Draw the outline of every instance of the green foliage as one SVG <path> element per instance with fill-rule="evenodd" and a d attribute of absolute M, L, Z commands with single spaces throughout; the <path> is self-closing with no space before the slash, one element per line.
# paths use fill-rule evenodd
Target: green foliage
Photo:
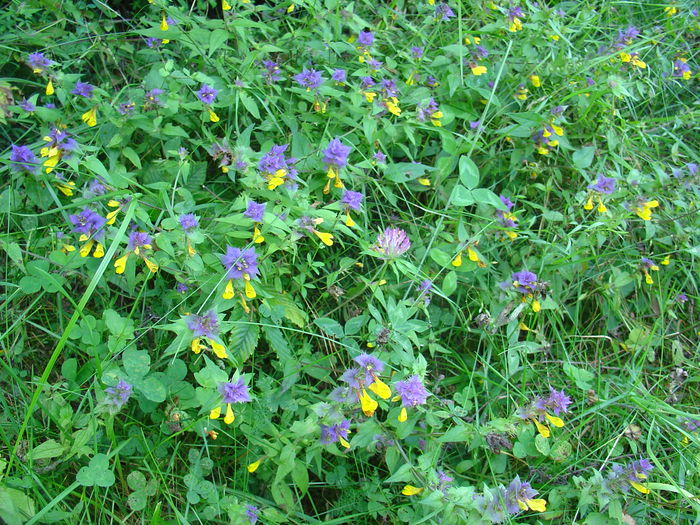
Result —
<path fill-rule="evenodd" d="M 5 257 L 0 314 L 0 519 L 8 523 L 253 523 L 471 523 L 692 523 L 700 516 L 697 299 L 699 171 L 696 43 L 700 29 L 697 14 L 685 3 L 406 1 L 385 2 L 321 0 L 99 3 L 70 0 L 51 4 L 30 0 L 0 12 L 1 213 L 0 251 Z"/>

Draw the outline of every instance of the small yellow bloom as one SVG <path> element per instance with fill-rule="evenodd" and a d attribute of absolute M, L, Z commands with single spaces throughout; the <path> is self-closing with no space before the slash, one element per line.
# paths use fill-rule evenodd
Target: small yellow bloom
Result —
<path fill-rule="evenodd" d="M 529 509 L 538 512 L 545 512 L 546 508 L 546 500 L 542 499 L 528 499 L 524 501 Z"/>
<path fill-rule="evenodd" d="M 431 186 L 431 183 L 429 179 L 427 178 L 418 178 L 417 181 L 420 184 L 427 187 Z"/>
<path fill-rule="evenodd" d="M 553 34 L 552 34 L 548 37 L 551 39 L 555 41 L 556 42 L 558 42 L 560 39 L 559 35 Z"/>
<path fill-rule="evenodd" d="M 369 390 L 370 390 L 381 398 L 385 400 L 391 397 L 391 391 L 390 387 L 377 378 L 375 378 L 372 384 L 368 386 Z"/>
<path fill-rule="evenodd" d="M 159 268 L 159 266 L 153 261 L 145 257 L 144 256 L 144 261 L 149 270 L 153 273 L 157 272 Z"/>
<path fill-rule="evenodd" d="M 629 481 L 630 485 L 638 491 L 643 494 L 649 494 L 650 490 L 645 486 L 635 481 Z"/>
<path fill-rule="evenodd" d="M 333 235 L 329 233 L 325 232 L 320 232 L 314 229 L 313 232 L 321 241 L 324 245 L 328 246 L 332 246 L 333 244 Z"/>
<path fill-rule="evenodd" d="M 262 244 L 265 240 L 264 236 L 262 236 L 260 230 L 256 224 L 254 227 L 253 238 L 253 242 L 257 244 Z"/>
<path fill-rule="evenodd" d="M 160 25 L 160 30 L 165 31 L 167 31 L 169 28 L 165 15 L 163 15 L 162 18 Z"/>
<path fill-rule="evenodd" d="M 402 494 L 407 496 L 411 496 L 419 494 L 424 490 L 424 488 L 420 488 L 410 485 L 406 485 L 402 490 Z"/>
<path fill-rule="evenodd" d="M 478 76 L 487 73 L 487 67 L 486 67 L 482 65 L 475 65 L 471 67 L 471 71 L 473 75 Z"/>
<path fill-rule="evenodd" d="M 599 196 L 597 200 L 598 200 L 597 212 L 601 213 L 605 213 L 607 210 L 607 209 L 602 200 Z"/>
<path fill-rule="evenodd" d="M 368 102 L 371 103 L 373 102 L 376 96 L 376 93 L 372 92 L 365 91 L 363 94 Z"/>
<path fill-rule="evenodd" d="M 550 429 L 545 425 L 539 422 L 536 418 L 531 418 L 534 423 L 540 435 L 541 435 L 545 438 L 549 438 L 551 434 Z"/>
<path fill-rule="evenodd" d="M 211 122 L 215 123 L 219 121 L 220 119 L 216 113 L 211 109 L 208 109 L 209 118 Z"/>
<path fill-rule="evenodd" d="M 667 17 L 670 17 L 674 15 L 678 12 L 676 7 L 673 4 L 672 6 L 668 6 L 664 8 L 664 12 L 665 12 Z"/>
<path fill-rule="evenodd" d="M 229 357 L 224 346 L 221 344 L 209 338 L 208 340 L 212 348 L 212 350 L 219 359 L 224 359 Z"/>
<path fill-rule="evenodd" d="M 564 422 L 561 418 L 545 413 L 545 416 L 550 423 L 554 426 L 560 428 L 564 426 Z"/>
<path fill-rule="evenodd" d="M 346 217 L 345 222 L 346 226 L 350 227 L 354 227 L 356 224 L 354 220 L 352 218 L 348 209 L 346 213 Z"/>
<path fill-rule="evenodd" d="M 460 267 L 462 264 L 462 252 L 460 251 L 454 259 L 451 264 L 455 267 Z"/>
<path fill-rule="evenodd" d="M 653 201 L 643 202 L 638 206 L 634 208 L 634 212 L 643 220 L 651 220 L 652 214 L 652 209 L 659 206 L 658 200 L 651 200 Z"/>
<path fill-rule="evenodd" d="M 536 299 L 532 301 L 531 305 L 533 312 L 537 313 L 540 312 L 541 308 L 541 306 L 538 300 L 537 301 Z"/>
<path fill-rule="evenodd" d="M 523 29 L 522 24 L 519 18 L 513 18 L 513 19 L 510 23 L 508 29 L 511 32 L 516 32 Z"/>
<path fill-rule="evenodd" d="M 45 94 L 48 95 L 53 95 L 55 91 L 54 88 L 53 84 L 51 79 L 49 79 L 45 89 Z"/>
<path fill-rule="evenodd" d="M 233 285 L 233 279 L 229 280 L 225 288 L 225 290 L 221 297 L 224 299 L 231 299 L 235 296 Z"/>
<path fill-rule="evenodd" d="M 98 108 L 94 107 L 93 108 L 84 113 L 81 117 L 81 118 L 89 127 L 93 127 L 97 124 L 96 113 L 97 109 Z"/>
<path fill-rule="evenodd" d="M 534 87 L 541 87 L 541 81 L 539 76 L 534 74 L 529 76 L 529 78 Z"/>
<path fill-rule="evenodd" d="M 248 299 L 252 299 L 256 298 L 256 292 L 251 283 L 249 278 L 247 274 L 244 274 L 244 286 L 245 294 Z"/>
<path fill-rule="evenodd" d="M 401 116 L 401 110 L 398 104 L 399 104 L 397 97 L 391 97 L 384 100 L 385 105 L 390 113 L 396 116 Z"/>
<path fill-rule="evenodd" d="M 592 196 L 589 196 L 587 201 L 583 208 L 586 210 L 592 210 L 594 206 L 593 204 L 593 200 Z"/>
<path fill-rule="evenodd" d="M 130 254 L 127 254 L 117 259 L 114 264 L 115 270 L 117 274 L 122 274 L 124 273 L 127 261 Z"/>
<path fill-rule="evenodd" d="M 228 11 L 232 9 L 231 5 L 226 1 L 228 0 L 222 0 L 222 10 L 224 11 Z"/>
<path fill-rule="evenodd" d="M 669 265 L 670 263 L 670 255 L 667 255 L 661 262 L 662 265 Z"/>
<path fill-rule="evenodd" d="M 258 468 L 263 460 L 263 458 L 261 458 L 251 463 L 247 466 L 247 471 L 250 473 L 254 473 Z"/>
<path fill-rule="evenodd" d="M 217 419 L 219 418 L 221 413 L 221 409 L 220 407 L 216 407 L 216 408 L 210 411 L 209 419 Z"/>
<path fill-rule="evenodd" d="M 362 388 L 360 398 L 361 408 L 363 412 L 367 417 L 371 417 L 374 413 L 378 407 L 378 403 L 369 396 L 364 388 Z"/>
<path fill-rule="evenodd" d="M 405 407 L 402 407 L 402 408 L 399 415 L 397 419 L 398 419 L 399 422 L 405 422 L 407 419 L 407 411 Z"/>
<path fill-rule="evenodd" d="M 224 423 L 229 424 L 233 423 L 235 419 L 235 417 L 230 403 L 228 403 L 227 406 L 226 413 L 224 419 Z"/>
<path fill-rule="evenodd" d="M 295 8 L 295 4 L 292 3 L 286 10 L 287 14 L 289 14 L 293 12 Z"/>

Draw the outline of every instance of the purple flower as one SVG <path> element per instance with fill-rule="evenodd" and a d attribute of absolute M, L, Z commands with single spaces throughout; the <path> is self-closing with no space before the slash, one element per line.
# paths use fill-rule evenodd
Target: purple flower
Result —
<path fill-rule="evenodd" d="M 646 459 L 639 459 L 631 462 L 625 466 L 614 464 L 605 481 L 606 486 L 611 490 L 617 492 L 627 493 L 631 486 L 630 482 L 638 483 L 647 479 L 649 474 L 653 468 L 652 463 Z"/>
<path fill-rule="evenodd" d="M 78 215 L 69 215 L 69 219 L 74 228 L 73 229 L 73 233 L 84 235 L 89 238 L 97 240 L 103 236 L 105 232 L 104 227 L 106 224 L 106 219 L 89 208 L 84 208 Z"/>
<path fill-rule="evenodd" d="M 165 93 L 165 91 L 159 88 L 155 88 L 146 92 L 144 96 L 144 108 L 147 109 L 164 105 L 158 96 Z"/>
<path fill-rule="evenodd" d="M 55 128 L 47 135 L 50 139 L 47 144 L 48 149 L 54 148 L 59 149 L 62 157 L 68 157 L 78 146 L 77 142 L 69 136 L 69 132 Z"/>
<path fill-rule="evenodd" d="M 321 435 L 320 442 L 325 445 L 337 442 L 341 440 L 347 440 L 348 434 L 349 434 L 350 420 L 343 420 L 341 423 L 328 426 L 324 425 L 321 425 Z"/>
<path fill-rule="evenodd" d="M 262 223 L 266 207 L 266 203 L 260 204 L 254 201 L 249 201 L 247 205 L 246 211 L 244 212 L 244 216 L 258 223 Z"/>
<path fill-rule="evenodd" d="M 335 69 L 332 74 L 331 77 L 333 81 L 338 83 L 342 83 L 346 82 L 347 76 L 347 72 L 343 69 Z"/>
<path fill-rule="evenodd" d="M 559 391 L 550 386 L 550 395 L 545 401 L 546 408 L 557 416 L 563 413 L 568 413 L 568 406 L 572 403 L 571 398 L 567 396 L 563 390 Z"/>
<path fill-rule="evenodd" d="M 280 170 L 284 170 L 286 176 L 295 179 L 298 172 L 292 165 L 297 162 L 297 158 L 285 157 L 284 153 L 288 147 L 288 145 L 273 145 L 269 152 L 263 155 L 258 164 L 258 169 L 266 175 L 272 175 Z"/>
<path fill-rule="evenodd" d="M 128 240 L 127 251 L 135 251 L 141 248 L 150 249 L 152 241 L 150 235 L 144 232 L 135 231 L 135 232 L 130 233 Z"/>
<path fill-rule="evenodd" d="M 182 283 L 178 283 L 176 287 L 176 291 L 177 293 L 184 294 L 189 288 L 186 284 Z"/>
<path fill-rule="evenodd" d="M 406 380 L 397 382 L 394 388 L 397 393 L 401 398 L 403 408 L 404 407 L 416 407 L 414 406 L 425 404 L 429 394 L 419 377 L 416 374 Z"/>
<path fill-rule="evenodd" d="M 358 377 L 362 372 L 359 368 L 348 368 L 339 378 L 339 380 L 347 383 L 350 388 L 355 389 L 360 389 L 361 387 Z"/>
<path fill-rule="evenodd" d="M 686 163 L 686 168 L 691 176 L 695 176 L 698 172 L 699 171 L 699 167 L 697 163 Z"/>
<path fill-rule="evenodd" d="M 267 84 L 272 84 L 278 82 L 281 78 L 280 70 L 279 65 L 277 62 L 270 60 L 263 60 L 262 65 L 265 70 L 263 73 L 263 77 Z"/>
<path fill-rule="evenodd" d="M 518 6 L 509 9 L 507 15 L 509 19 L 511 22 L 516 18 L 523 18 L 524 16 L 522 9 Z"/>
<path fill-rule="evenodd" d="M 411 53 L 414 59 L 419 59 L 423 57 L 424 53 L 424 51 L 422 47 L 416 46 L 414 46 L 410 48 Z"/>
<path fill-rule="evenodd" d="M 676 77 L 690 78 L 692 72 L 690 68 L 684 60 L 678 60 L 674 61 L 674 67 L 673 76 Z"/>
<path fill-rule="evenodd" d="M 508 198 L 502 195 L 500 195 L 500 199 L 502 203 L 506 206 L 507 210 L 508 211 L 509 211 L 514 207 L 514 203 Z"/>
<path fill-rule="evenodd" d="M 360 78 L 361 82 L 361 89 L 367 89 L 370 87 L 374 86 L 375 83 L 371 76 L 365 76 Z"/>
<path fill-rule="evenodd" d="M 100 180 L 94 179 L 88 185 L 83 194 L 85 198 L 91 198 L 96 196 L 103 195 L 107 192 L 107 188 L 104 185 Z"/>
<path fill-rule="evenodd" d="M 73 90 L 70 92 L 73 94 L 85 97 L 86 98 L 92 98 L 92 92 L 96 87 L 88 83 L 85 83 L 78 81 L 75 85 Z"/>
<path fill-rule="evenodd" d="M 599 193 L 608 195 L 613 193 L 615 190 L 616 180 L 610 177 L 606 177 L 602 175 L 599 175 L 595 183 L 589 185 L 588 189 L 595 191 Z"/>
<path fill-rule="evenodd" d="M 51 66 L 54 62 L 44 56 L 44 54 L 40 52 L 36 52 L 28 55 L 27 60 L 27 64 L 32 68 L 34 73 L 42 73 L 46 69 Z"/>
<path fill-rule="evenodd" d="M 565 108 L 565 106 L 559 105 L 551 109 L 550 112 L 553 116 L 555 116 L 559 115 L 564 112 Z"/>
<path fill-rule="evenodd" d="M 586 77 L 586 84 L 590 87 L 594 86 L 595 85 L 595 81 L 590 77 Z"/>
<path fill-rule="evenodd" d="M 616 47 L 621 48 L 625 45 L 631 44 L 633 40 L 639 36 L 640 32 L 635 26 L 630 26 L 623 30 L 618 30 L 617 40 L 616 41 Z"/>
<path fill-rule="evenodd" d="M 257 523 L 259 517 L 258 513 L 259 511 L 257 507 L 253 505 L 247 504 L 245 514 L 248 519 L 250 524 L 253 525 Z"/>
<path fill-rule="evenodd" d="M 437 470 L 437 475 L 439 483 L 444 486 L 454 481 L 454 478 L 450 476 L 442 470 Z"/>
<path fill-rule="evenodd" d="M 424 122 L 431 118 L 433 114 L 439 111 L 439 107 L 436 101 L 431 97 L 428 102 L 426 106 L 419 106 L 417 110 L 417 119 L 422 122 Z"/>
<path fill-rule="evenodd" d="M 480 45 L 476 45 L 474 51 L 472 55 L 475 60 L 487 58 L 489 54 L 488 50 L 484 47 Z"/>
<path fill-rule="evenodd" d="M 426 306 L 430 304 L 431 298 L 433 291 L 433 284 L 431 280 L 425 279 L 420 283 L 418 288 L 419 294 L 418 301 L 422 298 Z"/>
<path fill-rule="evenodd" d="M 145 40 L 147 47 L 152 48 L 157 48 L 165 42 L 161 39 L 152 37 L 149 37 L 145 39 Z"/>
<path fill-rule="evenodd" d="M 506 496 L 506 489 L 502 486 L 491 488 L 486 488 L 482 495 L 475 494 L 474 499 L 476 507 L 480 514 L 493 523 L 500 523 L 504 521 L 508 513 L 505 507 Z"/>
<path fill-rule="evenodd" d="M 383 259 L 393 259 L 398 257 L 405 253 L 411 246 L 410 240 L 404 230 L 397 228 L 388 228 L 378 235 L 377 240 L 374 246 L 374 250 L 380 253 Z"/>
<path fill-rule="evenodd" d="M 185 232 L 188 233 L 199 226 L 199 220 L 195 215 L 191 213 L 187 213 L 180 216 L 179 221 L 180 225 Z"/>
<path fill-rule="evenodd" d="M 450 8 L 448 4 L 444 3 L 438 3 L 435 8 L 435 17 L 440 19 L 442 21 L 447 21 L 451 18 L 455 16 L 454 11 Z"/>
<path fill-rule="evenodd" d="M 239 171 L 244 171 L 247 169 L 248 165 L 245 161 L 238 159 L 237 159 L 234 164 L 234 169 L 238 170 Z"/>
<path fill-rule="evenodd" d="M 360 367 L 360 368 L 365 374 L 364 381 L 365 385 L 369 385 L 373 383 L 376 375 L 382 372 L 384 368 L 384 363 L 376 357 L 369 354 L 363 353 L 353 359 Z"/>
<path fill-rule="evenodd" d="M 470 129 L 475 130 L 479 129 L 480 125 L 480 121 L 478 120 L 474 121 L 470 121 L 469 123 Z"/>
<path fill-rule="evenodd" d="M 682 304 L 688 301 L 688 296 L 684 293 L 680 293 L 676 295 L 675 300 L 677 302 Z"/>
<path fill-rule="evenodd" d="M 250 248 L 243 250 L 229 246 L 228 245 L 226 253 L 221 258 L 221 262 L 227 270 L 227 279 L 240 279 L 247 275 L 250 279 L 254 278 L 258 275 L 257 256 L 254 248 Z"/>
<path fill-rule="evenodd" d="M 115 386 L 106 388 L 105 391 L 106 396 L 103 402 L 106 410 L 112 414 L 116 414 L 128 401 L 133 391 L 132 385 L 123 380 L 119 380 Z"/>
<path fill-rule="evenodd" d="M 428 87 L 436 87 L 440 84 L 437 78 L 431 75 L 428 75 L 425 82 Z"/>
<path fill-rule="evenodd" d="M 40 161 L 31 150 L 28 146 L 23 146 L 11 145 L 12 150 L 10 157 L 10 161 L 12 164 L 12 169 L 17 172 L 26 171 L 30 173 L 35 173 L 38 169 Z"/>
<path fill-rule="evenodd" d="M 199 100 L 205 104 L 210 105 L 214 102 L 217 96 L 219 91 L 212 87 L 206 84 L 202 84 L 200 88 L 196 93 Z"/>
<path fill-rule="evenodd" d="M 240 377 L 236 383 L 228 382 L 221 383 L 218 388 L 219 391 L 223 398 L 223 402 L 228 404 L 231 403 L 242 403 L 251 401 L 248 391 L 248 387 Z"/>
<path fill-rule="evenodd" d="M 537 275 L 532 272 L 525 270 L 513 273 L 511 277 L 512 282 L 511 285 L 517 291 L 523 294 L 529 294 L 534 292 L 534 288 L 537 283 Z"/>
<path fill-rule="evenodd" d="M 202 316 L 192 314 L 187 317 L 187 326 L 192 331 L 195 338 L 204 337 L 212 339 L 215 338 L 219 331 L 217 314 L 212 308 Z"/>
<path fill-rule="evenodd" d="M 128 101 L 130 102 L 125 102 L 120 104 L 117 108 L 117 111 L 122 115 L 130 115 L 134 112 L 136 105 L 134 102 Z"/>
<path fill-rule="evenodd" d="M 524 506 L 526 510 L 529 506 L 527 502 L 534 499 L 538 493 L 531 486 L 528 482 L 521 482 L 519 476 L 516 476 L 506 489 L 505 502 L 506 510 L 512 514 L 516 514 L 522 511 Z"/>
<path fill-rule="evenodd" d="M 295 81 L 300 85 L 298 86 L 304 87 L 308 90 L 314 89 L 318 88 L 323 81 L 322 77 L 320 72 L 313 69 L 304 68 L 301 73 L 294 76 Z"/>
<path fill-rule="evenodd" d="M 383 65 L 381 61 L 380 61 L 376 59 L 372 58 L 366 61 L 366 62 L 369 68 L 373 71 L 377 71 L 381 69 L 382 65 Z"/>
<path fill-rule="evenodd" d="M 385 98 L 395 97 L 398 96 L 398 91 L 396 83 L 393 79 L 381 79 L 380 84 L 382 93 Z"/>
<path fill-rule="evenodd" d="M 341 168 L 347 165 L 347 158 L 352 148 L 350 146 L 346 146 L 341 142 L 339 138 L 334 138 L 329 143 L 327 147 L 323 152 L 324 155 L 323 162 L 330 166 L 331 165 Z"/>
<path fill-rule="evenodd" d="M 20 108 L 27 112 L 31 113 L 35 111 L 36 110 L 36 106 L 32 102 L 25 99 L 23 99 L 19 104 Z"/>
<path fill-rule="evenodd" d="M 374 41 L 374 34 L 369 31 L 362 31 L 358 34 L 358 38 L 357 40 L 359 44 L 363 46 L 368 47 L 372 45 Z"/>
<path fill-rule="evenodd" d="M 349 190 L 345 190 L 343 194 L 341 201 L 344 205 L 353 210 L 358 211 L 361 209 L 361 204 L 364 197 L 362 193 Z"/>
<path fill-rule="evenodd" d="M 373 154 L 373 158 L 376 162 L 381 164 L 385 163 L 386 159 L 386 155 L 382 152 L 380 151 Z"/>

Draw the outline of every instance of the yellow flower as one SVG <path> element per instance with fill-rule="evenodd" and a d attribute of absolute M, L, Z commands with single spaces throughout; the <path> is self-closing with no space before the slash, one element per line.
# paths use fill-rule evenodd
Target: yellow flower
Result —
<path fill-rule="evenodd" d="M 167 31 L 169 28 L 165 15 L 163 13 L 162 19 L 160 23 L 160 30 L 165 31 Z"/>
<path fill-rule="evenodd" d="M 371 385 L 368 386 L 369 390 L 376 394 L 381 398 L 385 400 L 391 398 L 391 390 L 389 386 L 384 383 L 379 379 L 375 377 Z"/>
<path fill-rule="evenodd" d="M 646 494 L 650 493 L 650 490 L 645 486 L 638 482 L 629 480 L 629 482 L 631 486 L 641 493 Z"/>
<path fill-rule="evenodd" d="M 376 96 L 376 93 L 366 91 L 361 93 L 366 97 L 367 102 L 372 103 L 374 100 Z"/>
<path fill-rule="evenodd" d="M 411 496 L 419 494 L 424 490 L 424 488 L 420 488 L 410 485 L 406 485 L 402 490 L 402 494 L 407 496 Z"/>
<path fill-rule="evenodd" d="M 670 17 L 678 13 L 676 6 L 672 5 L 664 8 L 664 12 L 665 12 L 667 17 Z"/>
<path fill-rule="evenodd" d="M 93 108 L 84 113 L 81 117 L 81 118 L 89 127 L 93 127 L 95 126 L 97 122 L 96 115 L 97 108 L 93 106 Z"/>
<path fill-rule="evenodd" d="M 664 257 L 664 258 L 661 262 L 662 265 L 669 265 L 670 263 L 670 255 L 668 255 Z"/>
<path fill-rule="evenodd" d="M 257 470 L 264 458 L 259 458 L 259 459 L 251 463 L 247 466 L 247 469 L 249 473 L 253 473 Z"/>
<path fill-rule="evenodd" d="M 361 408 L 363 412 L 367 417 L 371 417 L 374 413 L 378 407 L 378 403 L 369 396 L 365 388 L 362 388 L 360 398 Z"/>
<path fill-rule="evenodd" d="M 529 78 L 532 83 L 534 87 L 541 87 L 541 81 L 539 76 L 534 74 L 529 76 Z"/>
<path fill-rule="evenodd" d="M 451 264 L 455 267 L 460 267 L 462 264 L 462 252 L 460 249 L 460 251 L 457 255 L 453 260 Z"/>
<path fill-rule="evenodd" d="M 516 92 L 515 97 L 520 100 L 526 100 L 528 96 L 528 89 L 524 86 L 520 86 Z"/>
<path fill-rule="evenodd" d="M 48 95 L 53 95 L 55 91 L 54 88 L 53 84 L 51 79 L 49 78 L 48 82 L 45 89 L 45 94 Z"/>
<path fill-rule="evenodd" d="M 516 32 L 520 30 L 522 30 L 522 24 L 519 18 L 513 18 L 513 19 L 510 23 L 508 29 L 511 32 Z"/>
<path fill-rule="evenodd" d="M 391 97 L 384 100 L 384 103 L 387 108 L 389 112 L 396 116 L 401 116 L 401 110 L 398 104 L 399 104 L 397 97 Z"/>
<path fill-rule="evenodd" d="M 222 0 L 222 10 L 225 11 L 231 10 L 232 7 L 231 6 L 227 1 L 228 0 Z"/>
<path fill-rule="evenodd" d="M 211 109 L 208 109 L 209 118 L 211 122 L 215 123 L 219 121 L 220 119 L 216 113 Z"/>
<path fill-rule="evenodd" d="M 476 65 L 472 66 L 471 67 L 471 71 L 473 75 L 478 76 L 487 73 L 487 67 L 486 67 L 482 65 Z"/>
<path fill-rule="evenodd" d="M 651 220 L 652 214 L 652 209 L 659 206 L 659 202 L 656 200 L 649 201 L 644 201 L 639 204 L 639 206 L 635 207 L 633 210 L 640 218 L 647 221 Z"/>
<path fill-rule="evenodd" d="M 400 422 L 405 422 L 407 419 L 407 411 L 405 407 L 402 407 L 402 408 L 399 415 L 397 419 Z"/>
<path fill-rule="evenodd" d="M 555 41 L 556 42 L 558 42 L 560 39 L 559 35 L 555 34 L 552 34 L 548 37 L 551 39 Z"/>
<path fill-rule="evenodd" d="M 420 184 L 427 187 L 431 186 L 431 183 L 429 179 L 427 178 L 418 178 L 417 181 Z"/>
<path fill-rule="evenodd" d="M 286 11 L 287 13 L 288 14 L 293 12 L 295 8 L 295 4 L 292 3 L 287 9 Z"/>

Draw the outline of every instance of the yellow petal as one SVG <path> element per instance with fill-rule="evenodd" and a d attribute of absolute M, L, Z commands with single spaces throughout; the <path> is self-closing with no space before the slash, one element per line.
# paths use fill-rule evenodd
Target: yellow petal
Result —
<path fill-rule="evenodd" d="M 271 177 L 268 181 L 268 188 L 269 190 L 273 190 L 284 183 L 284 179 L 279 177 Z"/>
<path fill-rule="evenodd" d="M 539 434 L 546 438 L 550 438 L 550 430 L 547 426 L 540 423 L 537 419 L 533 418 L 532 419 L 533 423 L 534 422 Z"/>
<path fill-rule="evenodd" d="M 74 251 L 75 251 L 76 248 L 74 246 L 66 244 L 63 244 L 62 250 L 64 253 L 68 253 Z"/>
<path fill-rule="evenodd" d="M 159 267 L 155 262 L 149 259 L 144 257 L 144 261 L 151 272 L 154 273 L 158 271 Z"/>
<path fill-rule="evenodd" d="M 531 74 L 530 79 L 534 87 L 539 87 L 541 86 L 541 82 L 539 76 L 537 75 L 532 75 Z"/>
<path fill-rule="evenodd" d="M 165 15 L 163 15 L 160 25 L 160 29 L 163 31 L 167 31 L 169 28 Z"/>
<path fill-rule="evenodd" d="M 402 490 L 401 494 L 408 496 L 416 495 L 422 492 L 425 489 L 421 488 L 415 487 L 411 485 L 406 485 Z"/>
<path fill-rule="evenodd" d="M 261 463 L 263 458 L 261 458 L 250 464 L 246 467 L 249 473 L 253 473 L 257 470 Z"/>
<path fill-rule="evenodd" d="M 295 8 L 295 4 L 292 3 L 287 9 L 286 11 L 288 14 L 293 12 Z"/>
<path fill-rule="evenodd" d="M 334 183 L 334 187 L 337 188 L 343 188 L 344 186 L 342 182 L 340 177 L 337 175 L 336 175 Z"/>
<path fill-rule="evenodd" d="M 655 208 L 659 206 L 659 204 L 658 200 L 653 200 L 644 204 L 645 207 L 648 208 Z"/>
<path fill-rule="evenodd" d="M 479 260 L 478 254 L 470 247 L 468 247 L 467 250 L 469 260 L 473 262 L 478 262 Z"/>
<path fill-rule="evenodd" d="M 252 285 L 248 279 L 246 279 L 245 282 L 245 293 L 246 297 L 250 299 L 254 299 L 256 296 L 256 292 Z"/>
<path fill-rule="evenodd" d="M 45 89 L 45 94 L 48 95 L 53 95 L 55 91 L 51 79 L 49 79 Z"/>
<path fill-rule="evenodd" d="M 564 422 L 561 418 L 546 413 L 545 416 L 550 423 L 554 426 L 559 428 L 563 427 L 565 423 Z"/>
<path fill-rule="evenodd" d="M 402 408 L 399 415 L 397 419 L 398 419 L 399 422 L 405 422 L 407 419 L 407 411 L 405 407 L 402 407 Z"/>
<path fill-rule="evenodd" d="M 346 214 L 345 224 L 349 227 L 353 227 L 357 224 L 355 222 L 352 218 L 350 214 L 349 209 Z"/>
<path fill-rule="evenodd" d="M 374 413 L 378 407 L 378 403 L 369 396 L 363 387 L 360 399 L 361 407 L 363 412 L 366 416 L 371 417 Z"/>
<path fill-rule="evenodd" d="M 551 124 L 552 129 L 554 130 L 555 134 L 559 136 L 563 136 L 564 135 L 564 131 L 562 127 L 559 126 L 554 124 Z"/>
<path fill-rule="evenodd" d="M 97 122 L 96 117 L 96 113 L 97 109 L 98 108 L 94 107 L 93 108 L 84 113 L 81 117 L 82 120 L 90 127 L 91 127 L 95 126 Z"/>
<path fill-rule="evenodd" d="M 240 300 L 242 306 L 245 312 L 246 313 L 250 313 L 250 308 L 248 307 L 243 295 L 241 295 Z"/>
<path fill-rule="evenodd" d="M 218 122 L 220 119 L 216 113 L 213 110 L 209 109 L 208 108 L 209 117 L 210 121 L 216 123 L 214 122 Z"/>
<path fill-rule="evenodd" d="M 255 225 L 253 235 L 253 242 L 257 244 L 263 243 L 265 239 L 264 238 L 260 233 L 260 230 L 257 225 Z"/>
<path fill-rule="evenodd" d="M 326 172 L 327 177 L 332 179 L 332 178 L 336 177 L 338 173 L 337 168 L 333 165 L 329 165 L 328 167 L 327 174 Z"/>
<path fill-rule="evenodd" d="M 478 65 L 470 68 L 473 75 L 478 76 L 479 76 L 486 73 L 487 72 L 487 68 L 486 67 L 481 65 Z"/>
<path fill-rule="evenodd" d="M 607 210 L 607 209 L 602 200 L 599 197 L 598 202 L 597 212 L 601 213 L 605 213 Z"/>
<path fill-rule="evenodd" d="M 224 422 L 227 424 L 230 424 L 234 422 L 235 418 L 233 411 L 231 407 L 231 403 L 227 404 L 226 414 L 224 418 Z"/>
<path fill-rule="evenodd" d="M 545 499 L 527 499 L 526 502 L 528 507 L 532 510 L 538 512 L 545 512 L 546 508 L 546 503 L 547 503 Z"/>
<path fill-rule="evenodd" d="M 94 258 L 101 258 L 103 257 L 105 252 L 104 247 L 100 242 L 97 242 L 96 245 L 93 255 Z"/>
<path fill-rule="evenodd" d="M 418 178 L 417 181 L 420 184 L 427 187 L 431 186 L 431 183 L 429 179 L 427 178 Z"/>
<path fill-rule="evenodd" d="M 222 298 L 227 299 L 231 299 L 235 296 L 233 285 L 233 280 L 229 280 L 226 286 L 224 293 L 222 294 Z"/>
<path fill-rule="evenodd" d="M 218 358 L 223 359 L 227 358 L 228 356 L 225 347 L 221 344 L 211 339 L 208 339 L 213 351 Z"/>
<path fill-rule="evenodd" d="M 537 313 L 538 312 L 540 312 L 541 308 L 541 306 L 538 300 L 533 300 L 531 306 L 533 311 Z"/>
<path fill-rule="evenodd" d="M 204 346 L 200 344 L 200 338 L 196 338 L 192 340 L 191 345 L 191 349 L 195 354 L 199 354 Z"/>
<path fill-rule="evenodd" d="M 350 445 L 348 441 L 341 436 L 338 436 L 338 439 L 341 444 L 344 448 L 349 449 L 350 447 Z"/>
<path fill-rule="evenodd" d="M 221 412 L 221 407 L 216 407 L 216 408 L 210 411 L 209 419 L 216 419 L 220 416 Z"/>
<path fill-rule="evenodd" d="M 645 273 L 645 280 L 646 284 L 650 284 L 648 285 L 654 284 L 653 278 L 651 276 L 646 270 Z"/>
<path fill-rule="evenodd" d="M 127 261 L 129 254 L 127 254 L 117 259 L 114 264 L 115 270 L 117 274 L 121 274 L 124 273 Z"/>
<path fill-rule="evenodd" d="M 316 230 L 313 230 L 313 232 L 321 241 L 321 242 L 327 246 L 332 246 L 333 244 L 333 235 L 329 233 L 325 232 L 320 232 Z"/>
<path fill-rule="evenodd" d="M 528 510 L 528 506 L 526 502 L 519 499 L 517 501 L 519 508 L 523 510 Z"/>
<path fill-rule="evenodd" d="M 225 11 L 231 10 L 232 7 L 231 6 L 226 0 L 223 0 L 222 3 L 222 10 Z"/>
<path fill-rule="evenodd" d="M 638 491 L 643 494 L 647 494 L 651 491 L 645 486 L 635 481 L 629 481 L 630 485 Z"/>
<path fill-rule="evenodd" d="M 196 251 L 193 247 L 190 241 L 188 239 L 187 244 L 187 248 L 188 254 L 189 256 L 193 256 L 196 255 L 197 252 Z"/>
<path fill-rule="evenodd" d="M 462 264 L 462 255 L 461 251 L 460 251 L 451 264 L 455 267 L 460 267 Z"/>
<path fill-rule="evenodd" d="M 390 387 L 377 378 L 375 378 L 372 384 L 367 388 L 371 391 L 383 399 L 389 399 L 391 396 L 391 391 Z"/>
<path fill-rule="evenodd" d="M 363 92 L 363 94 L 368 102 L 371 103 L 373 102 L 376 96 L 376 93 L 370 92 Z"/>
<path fill-rule="evenodd" d="M 94 241 L 93 240 L 89 240 L 81 247 L 79 252 L 81 257 L 87 257 L 89 254 L 94 243 Z"/>

